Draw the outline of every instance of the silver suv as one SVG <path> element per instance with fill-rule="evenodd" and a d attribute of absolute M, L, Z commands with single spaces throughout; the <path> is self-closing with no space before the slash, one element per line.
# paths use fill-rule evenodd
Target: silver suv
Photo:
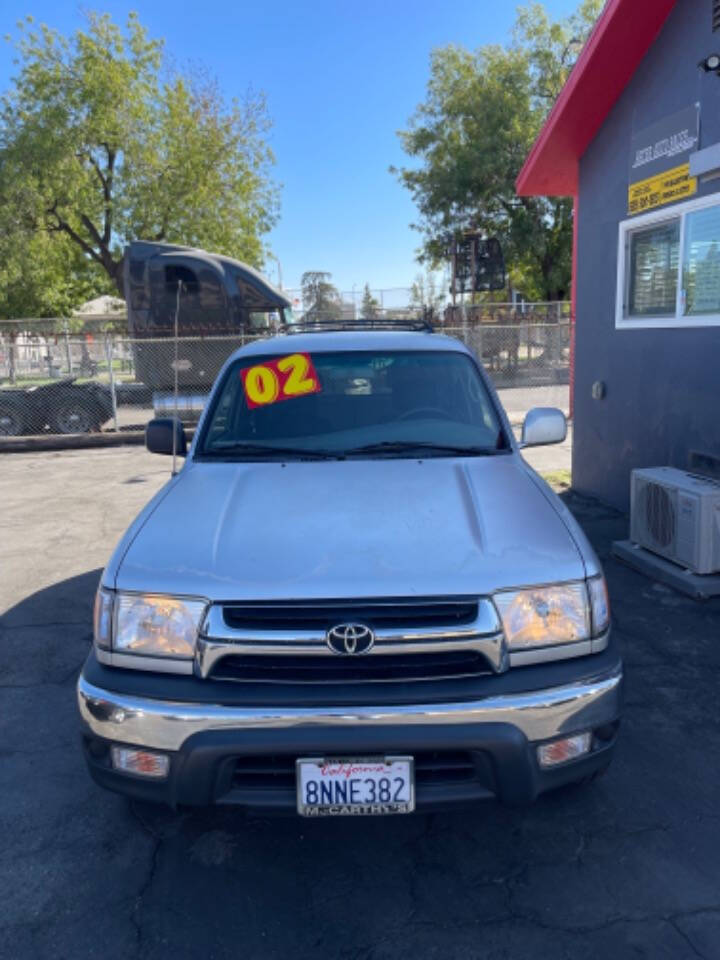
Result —
<path fill-rule="evenodd" d="M 305 816 L 409 813 L 491 797 L 521 804 L 552 788 L 590 777 L 607 767 L 615 743 L 621 705 L 622 665 L 610 634 L 606 586 L 597 558 L 571 514 L 524 460 L 492 387 L 473 354 L 458 341 L 428 331 L 295 332 L 237 350 L 220 372 L 189 450 L 179 421 L 153 420 L 146 431 L 149 450 L 186 456 L 184 465 L 132 523 L 104 571 L 96 600 L 93 647 L 77 684 L 85 754 L 91 774 L 99 784 L 128 795 L 173 804 L 231 803 L 258 810 L 296 811 Z M 537 408 L 525 418 L 522 446 L 563 441 L 567 427 L 561 411 Z"/>

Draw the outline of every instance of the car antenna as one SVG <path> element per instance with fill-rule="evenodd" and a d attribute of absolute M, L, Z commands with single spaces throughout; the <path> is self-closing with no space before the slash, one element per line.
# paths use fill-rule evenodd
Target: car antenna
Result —
<path fill-rule="evenodd" d="M 174 391 L 173 395 L 174 405 L 174 418 L 172 434 L 173 439 L 172 446 L 172 477 L 176 476 L 177 432 L 178 408 L 178 339 L 180 300 L 182 284 L 182 280 L 178 279 L 177 283 L 176 304 L 174 323 L 174 360 L 173 364 L 174 376 Z"/>

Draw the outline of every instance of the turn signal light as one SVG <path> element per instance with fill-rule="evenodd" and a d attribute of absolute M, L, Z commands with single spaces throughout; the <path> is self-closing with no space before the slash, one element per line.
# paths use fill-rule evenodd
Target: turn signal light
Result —
<path fill-rule="evenodd" d="M 589 732 L 580 734 L 558 740 L 537 747 L 538 760 L 541 767 L 546 768 L 561 764 L 579 758 L 590 751 L 593 735 Z"/>
<path fill-rule="evenodd" d="M 149 778 L 160 779 L 166 778 L 169 770 L 169 756 L 165 754 L 135 749 L 113 746 L 111 750 L 112 765 L 114 769 L 127 773 Z"/>

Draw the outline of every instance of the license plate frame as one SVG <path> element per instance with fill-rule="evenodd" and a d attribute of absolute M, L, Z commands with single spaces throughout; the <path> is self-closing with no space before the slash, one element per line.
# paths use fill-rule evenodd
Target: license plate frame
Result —
<path fill-rule="evenodd" d="M 392 755 L 353 757 L 301 757 L 296 760 L 296 801 L 298 815 L 306 817 L 345 816 L 377 816 L 406 814 L 415 811 L 415 782 L 414 759 L 411 755 Z M 323 767 L 340 767 L 338 771 L 330 771 L 332 783 L 346 781 L 360 777 L 378 782 L 383 776 L 398 777 L 403 770 L 407 788 L 407 799 L 384 801 L 372 801 L 337 802 L 318 804 L 307 803 L 303 793 L 304 780 L 303 775 L 304 768 L 314 768 L 318 770 Z M 353 769 L 364 766 L 374 767 L 382 766 L 394 769 L 361 771 Z"/>

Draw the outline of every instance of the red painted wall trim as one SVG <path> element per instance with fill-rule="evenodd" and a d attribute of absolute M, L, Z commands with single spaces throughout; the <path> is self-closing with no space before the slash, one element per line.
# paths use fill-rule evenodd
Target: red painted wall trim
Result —
<path fill-rule="evenodd" d="M 546 121 L 517 178 L 516 188 L 519 195 L 573 196 L 577 193 L 578 162 L 660 31 L 677 0 L 608 0 L 606 5 Z"/>
<path fill-rule="evenodd" d="M 573 420 L 574 412 L 575 370 L 576 328 L 577 294 L 577 269 L 578 247 L 578 222 L 579 206 L 578 197 L 575 195 L 573 206 L 572 268 L 571 287 L 570 339 L 569 374 L 569 417 Z"/>

